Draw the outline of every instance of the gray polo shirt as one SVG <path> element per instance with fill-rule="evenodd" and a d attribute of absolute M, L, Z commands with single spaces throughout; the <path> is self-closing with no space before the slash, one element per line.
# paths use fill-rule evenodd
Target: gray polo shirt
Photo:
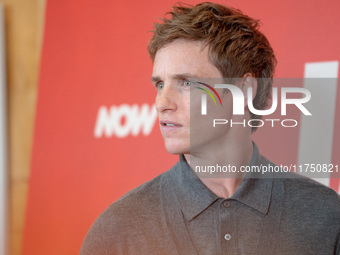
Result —
<path fill-rule="evenodd" d="M 219 198 L 205 186 L 188 165 L 182 155 L 180 161 L 168 171 L 127 193 L 103 212 L 95 222 L 87 234 L 80 251 L 80 255 L 91 254 L 181 254 L 185 255 L 196 254 L 208 255 L 231 254 L 245 255 L 250 254 L 323 254 L 340 254 L 340 198 L 334 191 L 307 178 L 298 178 L 290 173 L 279 178 L 270 174 L 262 178 L 254 178 L 252 174 L 247 174 L 245 178 L 233 196 L 227 199 Z M 250 165 L 273 164 L 259 154 L 255 144 Z"/>

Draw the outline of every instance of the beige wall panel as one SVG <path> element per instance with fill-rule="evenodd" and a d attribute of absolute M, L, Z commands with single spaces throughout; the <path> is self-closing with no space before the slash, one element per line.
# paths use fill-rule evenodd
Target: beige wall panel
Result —
<path fill-rule="evenodd" d="M 21 255 L 22 236 L 24 224 L 27 192 L 29 176 L 35 111 L 38 79 L 39 63 L 40 59 L 46 0 L 0 0 L 4 5 L 6 33 L 7 70 L 9 122 L 9 186 L 9 207 L 10 211 L 9 237 L 10 242 L 9 247 L 11 255 Z"/>

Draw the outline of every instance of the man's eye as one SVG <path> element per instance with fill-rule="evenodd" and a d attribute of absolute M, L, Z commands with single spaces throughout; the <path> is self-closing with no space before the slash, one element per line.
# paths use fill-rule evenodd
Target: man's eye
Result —
<path fill-rule="evenodd" d="M 184 82 L 184 86 L 191 86 L 192 84 L 192 82 L 190 81 L 185 80 Z"/>
<path fill-rule="evenodd" d="M 157 82 L 156 85 L 157 90 L 158 89 L 162 89 L 164 86 L 164 82 Z"/>

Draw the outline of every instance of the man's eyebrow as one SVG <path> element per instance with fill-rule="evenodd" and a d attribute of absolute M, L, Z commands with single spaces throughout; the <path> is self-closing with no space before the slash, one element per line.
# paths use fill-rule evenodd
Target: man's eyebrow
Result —
<path fill-rule="evenodd" d="M 153 76 L 152 75 L 151 80 L 153 83 L 157 82 L 161 80 L 159 76 Z"/>
<path fill-rule="evenodd" d="M 182 74 L 177 74 L 172 76 L 172 78 L 177 79 L 185 79 L 192 78 L 196 78 L 199 76 L 188 73 L 180 73 Z"/>
<path fill-rule="evenodd" d="M 183 79 L 194 78 L 198 78 L 199 76 L 188 73 L 179 73 L 181 74 L 176 74 L 171 76 L 172 79 Z M 156 82 L 162 80 L 159 76 L 152 76 L 151 79 L 152 82 Z"/>

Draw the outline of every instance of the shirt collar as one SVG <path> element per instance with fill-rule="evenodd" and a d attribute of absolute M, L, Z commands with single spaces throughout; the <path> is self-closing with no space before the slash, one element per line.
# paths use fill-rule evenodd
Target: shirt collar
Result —
<path fill-rule="evenodd" d="M 206 187 L 192 170 L 186 161 L 183 155 L 180 155 L 180 162 L 174 170 L 171 175 L 173 187 L 178 201 L 181 207 L 181 209 L 186 219 L 191 220 L 215 202 L 219 198 L 215 194 Z"/>
<path fill-rule="evenodd" d="M 268 173 L 264 174 L 260 173 L 247 173 L 243 181 L 231 198 L 239 201 L 255 209 L 264 214 L 268 213 L 270 203 L 273 184 L 273 177 L 272 173 Z M 260 154 L 257 146 L 254 142 L 252 147 L 254 148 L 252 158 L 250 162 L 249 166 L 257 166 L 262 167 L 262 165 L 267 165 L 269 164 L 274 165 Z"/>
<path fill-rule="evenodd" d="M 201 213 L 220 198 L 206 187 L 192 170 L 186 161 L 183 155 L 180 155 L 180 163 L 172 174 L 174 188 L 177 199 L 180 204 L 183 213 L 187 220 L 191 220 Z M 257 175 L 247 173 L 243 181 L 237 190 L 230 199 L 236 200 L 250 207 L 251 207 L 264 214 L 268 212 L 271 196 L 273 181 L 272 175 L 266 175 L 266 178 L 257 176 Z M 252 158 L 250 162 L 250 166 L 263 164 L 265 162 L 270 162 L 260 155 L 257 147 L 254 142 L 254 148 Z"/>

